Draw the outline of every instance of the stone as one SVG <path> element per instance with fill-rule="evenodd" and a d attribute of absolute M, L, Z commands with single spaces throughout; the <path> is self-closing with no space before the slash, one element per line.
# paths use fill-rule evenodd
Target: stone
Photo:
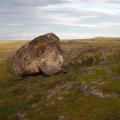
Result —
<path fill-rule="evenodd" d="M 24 111 L 18 111 L 18 112 L 15 117 L 17 119 L 21 119 L 25 117 L 25 115 Z"/>
<path fill-rule="evenodd" d="M 63 63 L 63 59 L 62 50 L 59 44 L 60 39 L 54 34 L 53 33 L 50 33 L 43 35 L 36 38 L 29 42 L 23 46 L 16 52 L 13 62 L 13 69 L 14 73 L 18 76 L 35 75 L 44 74 L 50 76 L 58 73 L 62 71 L 62 67 L 61 67 Z"/>
<path fill-rule="evenodd" d="M 59 102 L 60 101 L 63 100 L 63 96 L 62 98 L 61 96 L 57 98 Z"/>
<path fill-rule="evenodd" d="M 37 105 L 39 104 L 35 103 L 31 105 L 31 108 L 35 108 L 39 106 Z"/>
<path fill-rule="evenodd" d="M 23 86 L 21 90 L 21 92 L 23 92 L 27 90 L 32 87 L 32 84 L 28 84 L 24 86 Z"/>
<path fill-rule="evenodd" d="M 65 117 L 64 116 L 60 116 L 59 115 L 58 120 L 64 120 Z"/>

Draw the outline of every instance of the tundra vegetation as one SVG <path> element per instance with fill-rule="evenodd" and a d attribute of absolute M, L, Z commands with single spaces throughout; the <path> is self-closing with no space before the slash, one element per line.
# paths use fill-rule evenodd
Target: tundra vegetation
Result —
<path fill-rule="evenodd" d="M 25 77 L 24 79 L 20 80 L 16 78 L 12 71 L 12 63 L 13 57 L 16 51 L 23 45 L 29 41 L 0 41 L 0 120 L 120 120 L 120 38 L 111 38 L 97 37 L 97 38 L 85 40 L 69 40 L 61 41 L 60 44 L 63 50 L 64 56 L 64 63 L 63 67 L 66 73 L 62 73 L 49 77 L 41 75 Z"/>

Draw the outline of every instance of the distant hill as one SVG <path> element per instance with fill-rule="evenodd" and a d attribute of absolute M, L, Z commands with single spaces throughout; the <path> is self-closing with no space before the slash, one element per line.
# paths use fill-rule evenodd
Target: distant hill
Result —
<path fill-rule="evenodd" d="M 93 38 L 93 40 L 98 41 L 104 41 L 111 42 L 120 41 L 120 38 L 118 37 L 95 37 L 97 38 Z"/>

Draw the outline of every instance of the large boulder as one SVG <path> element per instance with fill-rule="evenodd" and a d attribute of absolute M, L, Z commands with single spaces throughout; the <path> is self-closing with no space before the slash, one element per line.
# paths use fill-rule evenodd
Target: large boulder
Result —
<path fill-rule="evenodd" d="M 63 59 L 61 47 L 59 46 L 59 42 L 60 40 L 56 35 L 52 33 L 49 33 L 38 37 L 34 39 L 30 42 L 29 42 L 22 47 L 16 52 L 13 63 L 13 69 L 15 74 L 19 76 L 32 75 L 41 74 L 43 73 L 47 75 L 53 75 L 60 72 L 62 69 L 61 67 L 63 63 Z"/>

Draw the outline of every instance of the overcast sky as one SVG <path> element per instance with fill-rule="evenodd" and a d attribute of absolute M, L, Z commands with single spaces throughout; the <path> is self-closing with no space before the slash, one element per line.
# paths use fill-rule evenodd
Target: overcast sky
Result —
<path fill-rule="evenodd" d="M 45 33 L 52 32 L 59 36 L 62 39 L 85 38 L 87 38 L 99 36 L 107 36 L 120 37 L 120 0 L 0 0 L 0 39 L 32 39 L 35 37 Z"/>

